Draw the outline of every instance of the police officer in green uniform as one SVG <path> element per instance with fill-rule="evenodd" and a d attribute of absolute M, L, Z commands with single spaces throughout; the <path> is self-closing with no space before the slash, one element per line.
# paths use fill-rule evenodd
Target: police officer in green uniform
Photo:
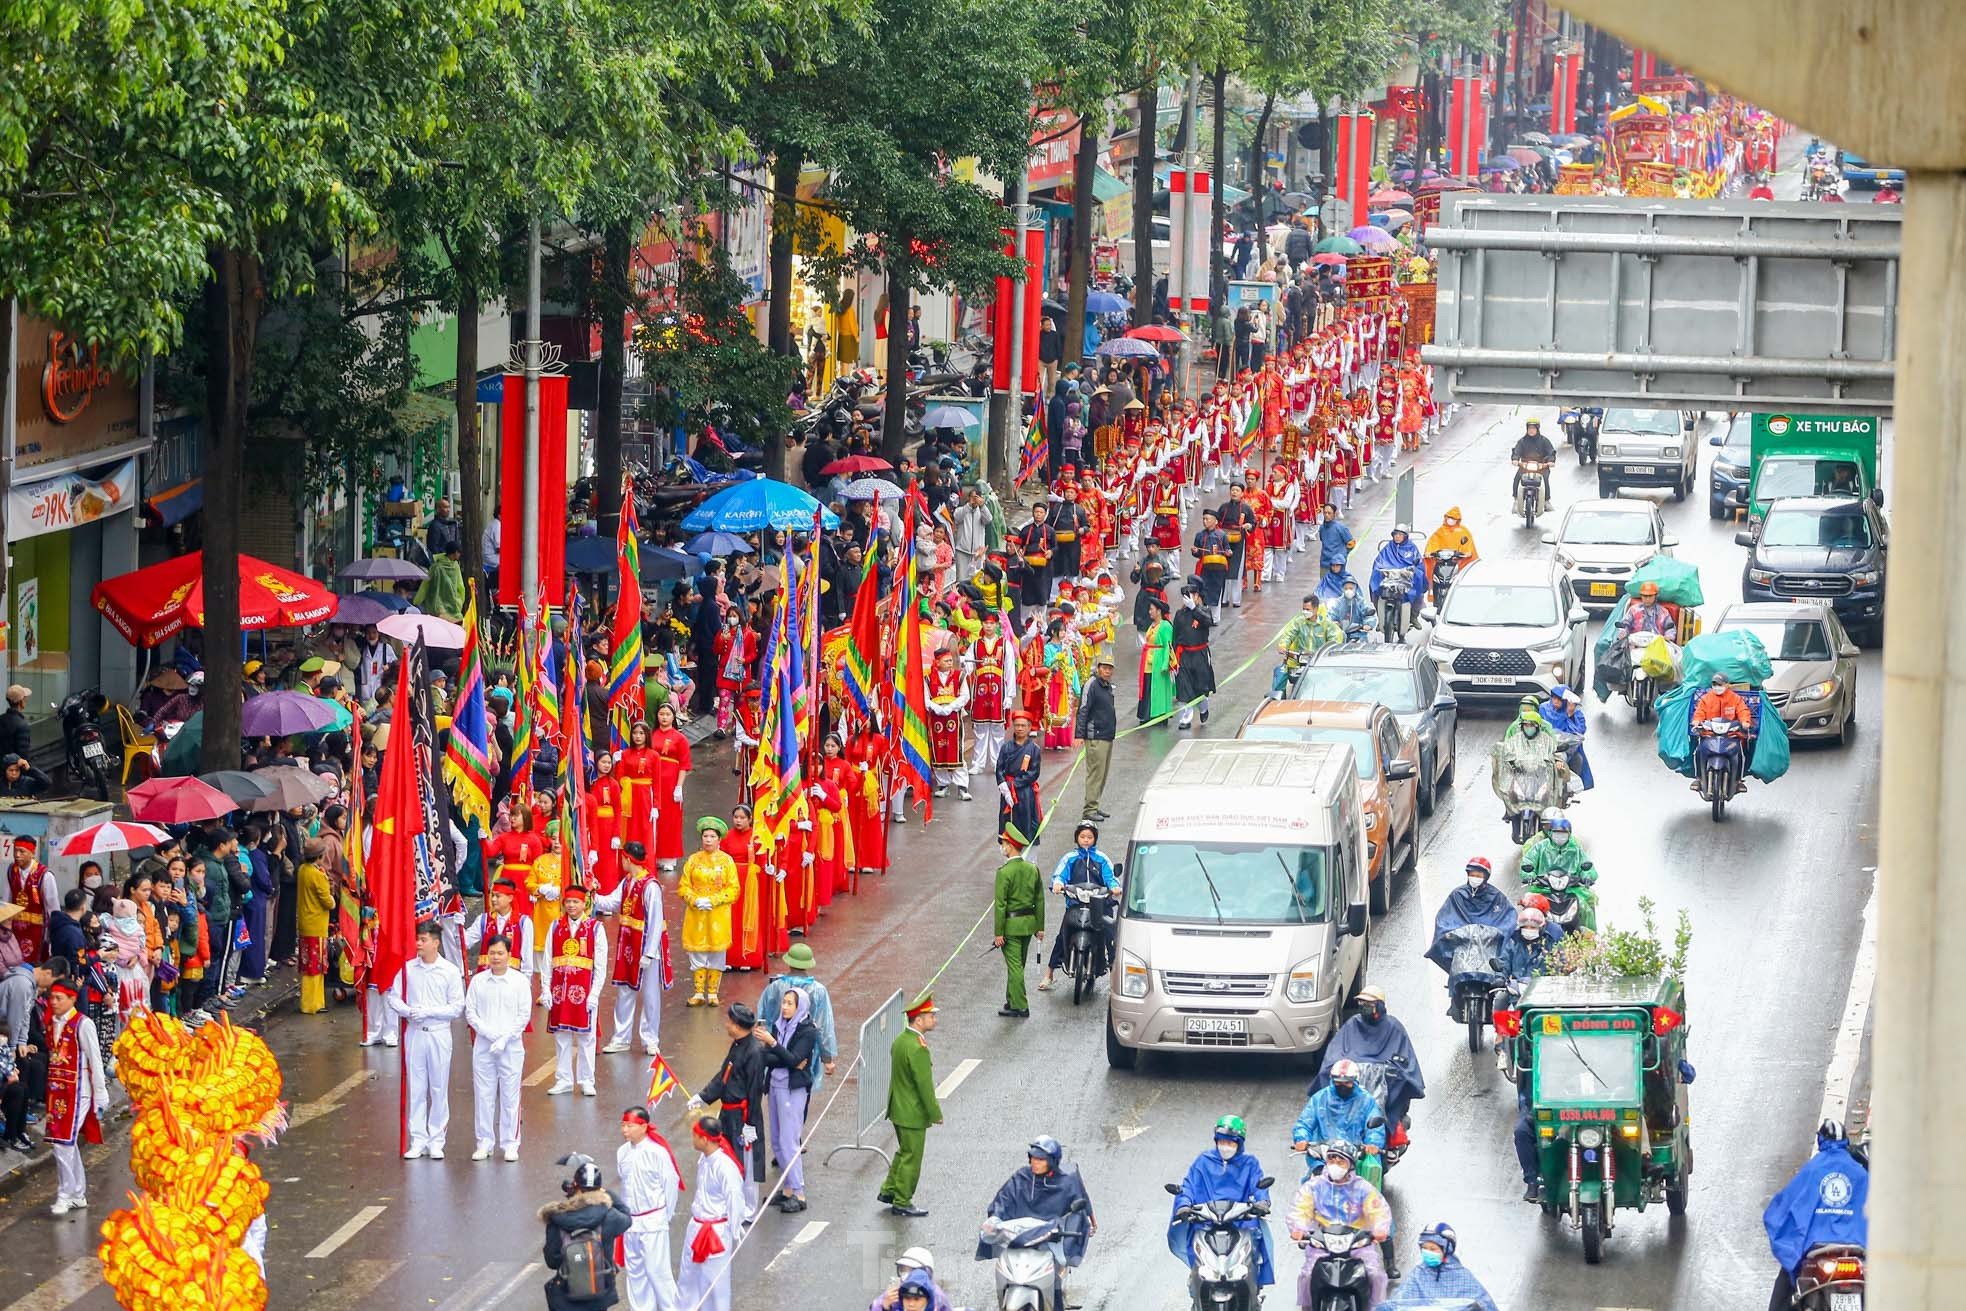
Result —
<path fill-rule="evenodd" d="M 996 873 L 994 889 L 994 945 L 1004 952 L 1007 975 L 1005 1004 L 998 1012 L 1003 1017 L 1026 1018 L 1029 1014 L 1025 970 L 1032 936 L 1043 942 L 1045 904 L 1042 875 L 1037 866 L 1022 856 L 1030 842 L 1015 824 L 1007 823 L 998 838 L 1006 860 Z"/>
<path fill-rule="evenodd" d="M 887 1113 L 897 1137 L 897 1149 L 876 1200 L 887 1204 L 891 1215 L 911 1217 L 925 1216 L 927 1211 L 912 1204 L 922 1167 L 927 1127 L 943 1123 L 943 1115 L 935 1091 L 930 1055 L 925 1035 L 935 1027 L 936 1009 L 931 995 L 924 995 L 906 1010 L 909 1025 L 894 1039 L 890 1054 L 891 1066 Z"/>

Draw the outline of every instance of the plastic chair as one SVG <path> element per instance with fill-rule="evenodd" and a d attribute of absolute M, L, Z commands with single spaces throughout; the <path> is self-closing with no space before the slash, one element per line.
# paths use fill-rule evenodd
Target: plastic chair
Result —
<path fill-rule="evenodd" d="M 129 709 L 120 703 L 115 705 L 116 719 L 123 742 L 123 760 L 121 785 L 126 787 L 132 767 L 139 759 L 155 759 L 154 753 L 158 745 L 158 738 L 153 734 L 146 734 L 141 731 Z"/>

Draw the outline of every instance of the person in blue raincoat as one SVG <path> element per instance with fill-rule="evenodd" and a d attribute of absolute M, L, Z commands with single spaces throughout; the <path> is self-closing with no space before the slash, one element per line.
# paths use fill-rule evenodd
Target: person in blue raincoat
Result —
<path fill-rule="evenodd" d="M 1471 925 L 1487 925 L 1506 933 L 1516 925 L 1516 909 L 1507 894 L 1492 884 L 1492 865 L 1484 856 L 1471 857 L 1465 867 L 1465 884 L 1451 890 L 1436 914 L 1432 942 L 1424 957 L 1446 970 L 1450 969 L 1452 951 L 1441 941 L 1450 931 Z"/>
<path fill-rule="evenodd" d="M 1355 640 L 1372 631 L 1376 627 L 1372 607 L 1362 594 L 1357 579 L 1340 564 L 1335 564 L 1327 570 L 1317 589 L 1317 597 L 1327 605 L 1328 615 L 1344 634 L 1347 640 Z"/>
<path fill-rule="evenodd" d="M 1771 1200 L 1762 1219 L 1779 1270 L 1769 1304 L 1772 1311 L 1782 1311 L 1793 1306 L 1793 1277 L 1811 1248 L 1824 1244 L 1867 1245 L 1866 1205 L 1868 1189 L 1867 1161 L 1850 1147 L 1842 1123 L 1828 1119 L 1819 1127 L 1817 1152 Z"/>
<path fill-rule="evenodd" d="M 1241 1116 L 1225 1115 L 1215 1124 L 1213 1145 L 1194 1160 L 1173 1200 L 1172 1215 L 1178 1215 L 1184 1207 L 1212 1201 L 1269 1202 L 1269 1192 L 1259 1184 L 1265 1175 L 1258 1159 L 1245 1151 L 1246 1127 Z M 1253 1233 L 1258 1262 L 1258 1284 L 1267 1287 L 1275 1282 L 1270 1235 L 1266 1219 L 1251 1216 L 1238 1222 L 1238 1226 Z M 1171 1253 L 1192 1268 L 1193 1243 L 1197 1225 L 1191 1221 L 1170 1220 L 1166 1240 Z"/>
<path fill-rule="evenodd" d="M 1395 526 L 1388 540 L 1382 544 L 1373 561 L 1368 580 L 1369 595 L 1374 602 L 1378 602 L 1386 571 L 1394 569 L 1412 569 L 1412 580 L 1406 604 L 1412 607 L 1410 613 L 1416 615 L 1427 586 L 1427 578 L 1423 565 L 1423 556 L 1418 546 L 1411 541 L 1408 525 L 1401 523 Z"/>
<path fill-rule="evenodd" d="M 1552 689 L 1550 697 L 1541 703 L 1539 711 L 1549 727 L 1558 732 L 1575 735 L 1580 741 L 1566 752 L 1571 772 L 1580 780 L 1580 790 L 1589 791 L 1594 785 L 1593 775 L 1581 740 L 1588 729 L 1581 696 L 1574 689 L 1559 683 Z"/>
<path fill-rule="evenodd" d="M 1452 1226 L 1437 1222 L 1421 1232 L 1418 1239 L 1421 1264 L 1407 1273 L 1396 1297 L 1380 1304 L 1374 1311 L 1392 1311 L 1408 1307 L 1462 1307 L 1465 1303 L 1483 1311 L 1498 1311 L 1497 1304 L 1473 1273 L 1460 1261 L 1457 1254 L 1458 1238 Z"/>
<path fill-rule="evenodd" d="M 1323 518 L 1318 528 L 1320 568 L 1327 570 L 1334 563 L 1345 565 L 1356 543 L 1351 531 L 1338 519 L 1337 505 L 1327 502 L 1323 508 Z"/>
<path fill-rule="evenodd" d="M 1330 1085 L 1312 1092 L 1292 1128 L 1292 1151 L 1307 1155 L 1306 1177 L 1320 1161 L 1309 1153 L 1323 1144 L 1334 1142 L 1352 1143 L 1367 1153 L 1379 1153 L 1387 1140 L 1385 1125 L 1367 1127 L 1372 1118 L 1383 1118 L 1383 1110 L 1371 1094 L 1358 1086 L 1359 1069 L 1355 1061 L 1341 1059 L 1332 1067 Z"/>
<path fill-rule="evenodd" d="M 1027 1164 L 1019 1168 L 1000 1188 L 985 1214 L 999 1221 L 1030 1218 L 1046 1221 L 1064 1220 L 1074 1200 L 1084 1199 L 1085 1207 L 1060 1226 L 1065 1265 L 1075 1268 L 1082 1262 L 1091 1230 L 1096 1228 L 1090 1200 L 1077 1169 L 1063 1166 L 1063 1146 L 1048 1134 L 1032 1141 L 1027 1148 Z M 994 1246 L 980 1239 L 974 1256 L 977 1261 L 994 1260 Z"/>

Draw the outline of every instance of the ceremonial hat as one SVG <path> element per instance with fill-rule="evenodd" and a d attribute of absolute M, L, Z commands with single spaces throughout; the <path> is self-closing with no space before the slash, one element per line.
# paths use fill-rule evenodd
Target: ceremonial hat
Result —
<path fill-rule="evenodd" d="M 937 1009 L 931 994 L 924 994 L 906 1008 L 905 1013 L 908 1018 L 913 1019 L 925 1013 L 934 1013 Z"/>
<path fill-rule="evenodd" d="M 709 831 L 715 831 L 720 837 L 728 832 L 728 823 L 720 818 L 713 816 L 705 816 L 697 821 L 696 829 L 699 834 Z"/>

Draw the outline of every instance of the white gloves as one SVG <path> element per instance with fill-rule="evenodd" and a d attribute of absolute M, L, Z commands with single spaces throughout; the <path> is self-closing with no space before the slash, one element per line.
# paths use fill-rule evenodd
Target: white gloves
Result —
<path fill-rule="evenodd" d="M 813 822 L 809 819 L 803 819 L 798 821 L 795 827 L 804 832 L 811 832 L 813 829 Z"/>
<path fill-rule="evenodd" d="M 815 855 L 812 851 L 808 851 L 803 854 L 802 861 L 802 865 L 813 865 L 816 859 Z"/>
<path fill-rule="evenodd" d="M 742 1127 L 740 1138 L 743 1146 L 750 1147 L 757 1142 L 757 1131 L 754 1125 L 747 1124 Z"/>
<path fill-rule="evenodd" d="M 699 1115 L 705 1108 L 705 1103 L 698 1097 L 692 1095 L 687 1105 L 687 1113 L 691 1116 Z"/>
<path fill-rule="evenodd" d="M 622 850 L 622 841 L 618 838 L 610 839 L 610 849 L 617 851 Z"/>
<path fill-rule="evenodd" d="M 1012 789 L 1008 783 L 1001 783 L 999 786 L 999 793 L 1003 803 L 1007 806 L 1014 805 L 1014 794 Z"/>
<path fill-rule="evenodd" d="M 679 783 L 673 792 L 672 799 L 679 804 L 683 799 L 683 788 Z"/>
<path fill-rule="evenodd" d="M 708 911 L 712 909 L 713 903 L 710 898 L 697 898 L 693 903 L 694 907 L 700 911 Z"/>
<path fill-rule="evenodd" d="M 543 900 L 552 901 L 559 901 L 561 894 L 558 884 L 543 884 L 539 890 L 539 895 Z"/>
<path fill-rule="evenodd" d="M 773 880 L 782 884 L 787 875 L 787 871 L 781 867 L 774 865 L 767 868 L 767 872 Z"/>

